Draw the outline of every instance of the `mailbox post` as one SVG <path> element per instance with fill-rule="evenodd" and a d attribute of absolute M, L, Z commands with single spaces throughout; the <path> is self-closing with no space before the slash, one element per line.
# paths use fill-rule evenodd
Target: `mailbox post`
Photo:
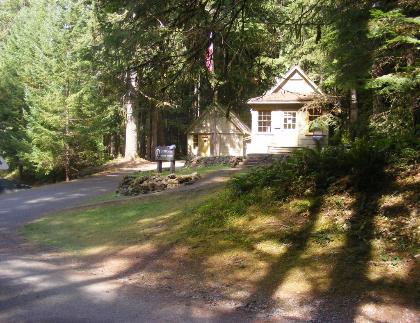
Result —
<path fill-rule="evenodd" d="M 155 151 L 155 157 L 157 161 L 157 172 L 161 173 L 162 171 L 162 162 L 165 161 L 170 161 L 170 171 L 171 173 L 175 173 L 175 150 L 176 146 L 174 145 L 170 145 L 172 146 L 158 146 Z"/>
<path fill-rule="evenodd" d="M 322 141 L 324 137 L 323 133 L 321 129 L 316 129 L 313 131 L 313 135 L 312 138 L 314 141 L 316 145 L 317 150 L 320 151 L 321 149 L 321 141 Z"/>

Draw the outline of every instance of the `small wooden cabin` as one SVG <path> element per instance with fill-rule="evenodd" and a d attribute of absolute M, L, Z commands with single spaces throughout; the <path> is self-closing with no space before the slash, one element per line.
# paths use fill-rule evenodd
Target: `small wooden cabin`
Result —
<path fill-rule="evenodd" d="M 282 77 L 277 82 L 271 89 L 261 96 L 248 100 L 248 105 L 251 106 L 252 124 L 251 142 L 248 146 L 247 151 L 248 154 L 271 154 L 289 152 L 297 148 L 302 147 L 315 148 L 316 146 L 313 135 L 309 130 L 309 122 L 315 119 L 321 115 L 323 111 L 315 110 L 306 110 L 302 109 L 307 103 L 311 101 L 318 95 L 324 95 L 321 90 L 306 74 L 299 66 L 294 66 Z M 323 130 L 322 135 L 324 138 L 323 143 L 325 144 L 328 138 L 328 132 Z"/>
<path fill-rule="evenodd" d="M 188 131 L 188 149 L 190 154 L 194 156 L 245 156 L 246 141 L 249 137 L 251 132 L 250 128 L 239 119 L 233 112 L 229 112 L 217 105 L 213 105 L 192 124 Z"/>

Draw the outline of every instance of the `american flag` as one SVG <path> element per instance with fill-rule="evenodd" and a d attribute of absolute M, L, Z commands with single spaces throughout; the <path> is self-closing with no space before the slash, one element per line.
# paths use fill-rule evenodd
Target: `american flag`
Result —
<path fill-rule="evenodd" d="M 210 42 L 209 46 L 208 46 L 205 57 L 205 65 L 208 71 L 212 73 L 214 72 L 214 68 L 213 51 L 213 32 L 210 32 L 209 36 Z"/>

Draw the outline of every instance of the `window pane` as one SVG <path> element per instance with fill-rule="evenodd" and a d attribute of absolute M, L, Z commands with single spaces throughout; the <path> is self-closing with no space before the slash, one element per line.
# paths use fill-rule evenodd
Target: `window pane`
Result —
<path fill-rule="evenodd" d="M 258 132 L 271 132 L 271 111 L 258 111 Z"/>
<path fill-rule="evenodd" d="M 296 129 L 296 112 L 284 112 L 284 129 Z"/>
<path fill-rule="evenodd" d="M 197 148 L 198 146 L 198 134 L 194 134 L 196 135 L 193 135 L 193 148 Z"/>
<path fill-rule="evenodd" d="M 312 121 L 316 119 L 320 116 L 321 116 L 322 112 L 321 109 L 317 108 L 310 108 L 312 109 L 308 109 L 309 121 Z"/>

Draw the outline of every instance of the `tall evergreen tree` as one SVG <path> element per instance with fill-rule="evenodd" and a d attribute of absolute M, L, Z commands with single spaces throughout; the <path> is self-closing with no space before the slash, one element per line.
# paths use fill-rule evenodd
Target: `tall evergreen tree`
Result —
<path fill-rule="evenodd" d="M 44 1 L 25 10 L 19 16 L 6 49 L 9 56 L 18 55 L 14 61 L 17 66 L 17 79 L 23 89 L 25 102 L 28 107 L 23 115 L 26 125 L 27 144 L 30 149 L 25 152 L 24 157 L 28 164 L 33 164 L 37 172 L 44 174 L 63 171 L 67 181 L 78 172 L 78 168 L 94 163 L 101 162 L 103 114 L 96 76 L 92 62 L 87 55 L 93 43 L 93 18 L 91 5 L 85 1 L 61 0 L 63 1 Z M 17 65 L 18 60 L 24 65 Z"/>
<path fill-rule="evenodd" d="M 7 47 L 7 40 L 11 31 L 15 25 L 15 18 L 19 16 L 19 12 L 29 6 L 28 1 L 24 0 L 5 0 L 0 3 L 0 154 L 7 158 L 12 168 L 18 168 L 21 176 L 23 168 L 22 155 L 26 148 L 25 143 L 25 122 L 23 117 L 26 106 L 24 99 L 24 92 L 23 87 L 17 76 L 17 66 L 21 66 L 23 62 L 21 62 L 16 58 L 20 54 L 10 52 Z"/>

